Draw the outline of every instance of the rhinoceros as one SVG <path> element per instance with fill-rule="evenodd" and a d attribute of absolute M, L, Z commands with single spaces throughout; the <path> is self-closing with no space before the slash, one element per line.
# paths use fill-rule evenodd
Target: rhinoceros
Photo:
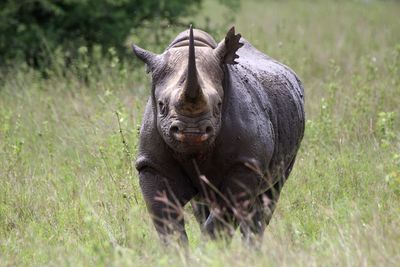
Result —
<path fill-rule="evenodd" d="M 175 234 L 183 244 L 188 242 L 184 224 L 183 207 L 190 202 L 203 233 L 211 238 L 225 237 L 229 239 L 239 226 L 244 240 L 261 238 L 272 216 L 282 188 L 292 169 L 303 136 L 305 124 L 304 101 L 304 89 L 297 75 L 289 68 L 259 51 L 231 28 L 219 44 L 208 33 L 191 27 L 173 40 L 162 54 L 155 54 L 133 44 L 134 54 L 145 63 L 152 79 L 151 93 L 146 106 L 140 133 L 140 141 L 136 163 L 141 190 L 148 210 L 161 240 L 168 241 Z"/>

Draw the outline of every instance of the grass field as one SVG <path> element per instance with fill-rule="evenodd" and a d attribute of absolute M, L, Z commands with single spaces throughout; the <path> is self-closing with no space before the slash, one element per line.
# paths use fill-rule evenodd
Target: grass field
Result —
<path fill-rule="evenodd" d="M 174 248 L 166 249 L 161 247 L 146 210 L 138 186 L 137 172 L 133 168 L 143 108 L 149 93 L 149 83 L 143 65 L 121 64 L 111 49 L 108 58 L 101 58 L 94 64 L 88 64 L 85 48 L 81 48 L 81 57 L 70 70 L 65 71 L 61 62 L 50 68 L 48 78 L 22 64 L 0 70 L 0 266 L 66 266 L 113 266 L 398 266 L 400 259 L 400 23 L 400 3 L 389 1 L 244 1 L 235 15 L 210 1 L 206 2 L 200 14 L 192 20 L 200 27 L 206 27 L 205 16 L 211 17 L 210 25 L 216 29 L 216 39 L 221 40 L 229 25 L 227 18 L 234 18 L 237 31 L 258 48 L 293 68 L 303 80 L 306 92 L 306 132 L 294 171 L 285 186 L 275 214 L 266 232 L 262 248 L 256 252 L 242 246 L 239 233 L 229 246 L 202 240 L 199 229 L 189 209 L 187 213 L 190 254 Z M 182 29 L 170 28 L 171 34 L 178 34 Z"/>

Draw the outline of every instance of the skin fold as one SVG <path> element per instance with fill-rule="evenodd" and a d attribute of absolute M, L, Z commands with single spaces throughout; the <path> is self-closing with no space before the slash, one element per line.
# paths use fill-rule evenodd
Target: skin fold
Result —
<path fill-rule="evenodd" d="M 291 69 L 259 51 L 232 29 L 218 45 L 208 33 L 191 28 L 179 34 L 162 54 L 157 55 L 136 46 L 132 47 L 134 52 L 147 66 L 152 78 L 152 91 L 146 106 L 140 133 L 140 143 L 136 165 L 138 171 L 142 193 L 161 239 L 166 242 L 173 236 L 177 236 L 182 243 L 187 243 L 182 209 L 189 202 L 204 234 L 212 238 L 224 237 L 229 239 L 239 226 L 244 240 L 251 243 L 261 239 L 274 211 L 282 188 L 292 169 L 304 132 L 304 89 L 299 79 Z"/>

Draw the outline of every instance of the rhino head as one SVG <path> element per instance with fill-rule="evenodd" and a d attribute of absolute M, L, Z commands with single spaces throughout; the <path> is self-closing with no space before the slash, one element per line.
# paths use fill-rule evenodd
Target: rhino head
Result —
<path fill-rule="evenodd" d="M 224 39 L 218 45 L 209 34 L 199 30 L 193 30 L 191 25 L 189 30 L 181 33 L 162 54 L 156 55 L 133 44 L 133 50 L 137 57 L 143 61 L 152 75 L 152 99 L 157 128 L 161 136 L 168 146 L 178 153 L 189 154 L 203 153 L 212 147 L 221 127 L 221 118 L 224 95 L 224 64 L 236 64 L 235 60 L 239 56 L 235 53 L 243 44 L 239 42 L 240 34 L 235 35 L 233 26 L 228 32 Z"/>

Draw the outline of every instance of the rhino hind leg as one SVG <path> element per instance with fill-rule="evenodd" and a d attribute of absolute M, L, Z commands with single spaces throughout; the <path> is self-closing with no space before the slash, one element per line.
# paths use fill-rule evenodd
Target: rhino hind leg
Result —
<path fill-rule="evenodd" d="M 190 201 L 193 211 L 196 220 L 200 226 L 201 228 L 210 214 L 210 211 L 207 204 L 198 196 L 196 196 Z"/>
<path fill-rule="evenodd" d="M 238 164 L 230 170 L 220 187 L 217 197 L 217 203 L 213 203 L 213 207 L 209 216 L 204 225 L 205 232 L 212 238 L 216 238 L 223 237 L 229 240 L 233 235 L 238 226 L 240 226 L 244 234 L 246 235 L 254 230 L 253 223 L 254 209 L 257 201 L 257 193 L 259 189 L 260 179 L 263 178 L 243 165 Z"/>
<path fill-rule="evenodd" d="M 260 201 L 262 204 L 262 211 L 264 214 L 265 226 L 269 225 L 270 221 L 275 210 L 280 196 L 280 192 L 282 188 L 283 182 L 279 182 L 276 184 L 270 189 L 261 195 L 259 197 Z"/>
<path fill-rule="evenodd" d="M 252 220 L 248 223 L 240 225 L 240 229 L 242 234 L 242 237 L 247 244 L 254 245 L 258 245 L 261 243 L 262 239 L 266 226 L 268 226 L 271 220 L 273 214 L 276 208 L 280 195 L 282 189 L 284 184 L 289 176 L 295 162 L 295 156 L 286 169 L 281 178 L 274 186 L 265 192 L 258 196 L 252 208 Z"/>
<path fill-rule="evenodd" d="M 289 164 L 280 180 L 271 188 L 264 193 L 259 196 L 259 199 L 262 204 L 262 212 L 265 214 L 264 217 L 266 225 L 269 225 L 270 221 L 275 210 L 280 196 L 280 193 L 293 168 L 296 158 L 297 157 L 294 157 Z"/>
<path fill-rule="evenodd" d="M 258 196 L 255 202 L 251 211 L 251 220 L 245 222 L 240 225 L 240 229 L 242 236 L 243 241 L 247 244 L 251 246 L 259 247 L 261 245 L 266 226 L 268 226 L 276 207 L 277 202 L 279 198 L 280 193 L 277 189 L 283 187 L 274 187 L 266 192 Z"/>
<path fill-rule="evenodd" d="M 261 244 L 263 235 L 267 224 L 266 221 L 267 213 L 263 205 L 262 201 L 259 196 L 253 206 L 251 213 L 251 220 L 245 222 L 240 225 L 240 229 L 244 243 L 251 246 L 258 246 Z"/>

